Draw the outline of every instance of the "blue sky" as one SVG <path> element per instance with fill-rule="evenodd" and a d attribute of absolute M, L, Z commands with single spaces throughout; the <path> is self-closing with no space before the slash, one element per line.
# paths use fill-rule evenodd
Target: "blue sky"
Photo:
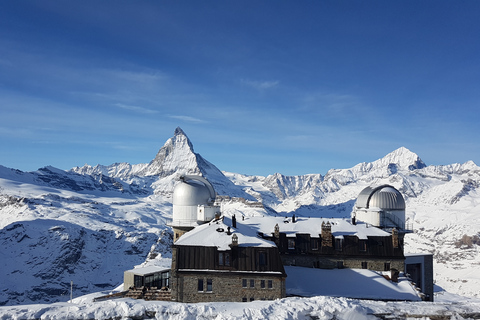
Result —
<path fill-rule="evenodd" d="M 254 175 L 324 173 L 333 168 L 349 168 L 358 163 L 373 161 L 402 146 L 416 153 L 428 164 L 447 164 L 472 160 L 480 165 L 480 40 L 480 1 L 126 1 L 2 1 L 0 7 L 0 165 L 30 171 L 49 165 L 64 169 L 85 164 L 110 164 L 115 162 L 148 163 L 179 125 L 192 141 L 196 151 L 222 170 Z"/>

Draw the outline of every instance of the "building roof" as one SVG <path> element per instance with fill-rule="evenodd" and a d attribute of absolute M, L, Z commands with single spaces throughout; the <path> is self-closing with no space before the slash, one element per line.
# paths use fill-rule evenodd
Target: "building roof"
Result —
<path fill-rule="evenodd" d="M 220 250 L 226 250 L 230 249 L 233 233 L 238 237 L 238 247 L 275 247 L 276 245 L 272 242 L 261 238 L 254 229 L 237 221 L 237 227 L 233 229 L 231 220 L 228 216 L 223 218 L 197 227 L 183 235 L 175 242 L 175 246 L 199 246 L 216 247 Z M 228 234 L 228 229 L 230 226 L 230 234 Z"/>
<path fill-rule="evenodd" d="M 360 239 L 367 239 L 368 236 L 389 236 L 389 233 L 373 226 L 361 222 L 354 225 L 349 219 L 331 218 L 332 219 L 322 218 L 311 217 L 313 218 L 299 217 L 295 218 L 296 223 L 293 223 L 291 218 L 268 216 L 258 216 L 254 217 L 246 217 L 244 221 L 238 221 L 236 226 L 243 224 L 248 225 L 256 231 L 269 235 L 273 234 L 275 225 L 278 224 L 280 232 L 284 233 L 288 236 L 294 237 L 296 233 L 302 233 L 309 234 L 312 236 L 317 236 L 321 234 L 321 229 L 322 223 L 330 222 L 332 235 L 337 238 L 350 235 L 356 236 Z"/>
<path fill-rule="evenodd" d="M 146 275 L 156 273 L 169 271 L 171 269 L 169 268 L 164 268 L 156 266 L 149 266 L 145 267 L 135 268 L 130 270 L 124 271 L 127 272 L 132 273 L 138 275 Z"/>

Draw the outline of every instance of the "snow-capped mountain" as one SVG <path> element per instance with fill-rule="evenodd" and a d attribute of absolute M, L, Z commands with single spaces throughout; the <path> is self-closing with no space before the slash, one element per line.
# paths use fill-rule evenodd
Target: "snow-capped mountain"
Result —
<path fill-rule="evenodd" d="M 400 190 L 406 199 L 408 220 L 413 224 L 415 233 L 406 236 L 407 251 L 433 252 L 435 261 L 435 278 L 438 285 L 454 293 L 479 297 L 480 276 L 479 233 L 478 205 L 480 201 L 480 168 L 472 162 L 442 166 L 426 166 L 419 156 L 405 148 L 400 148 L 380 159 L 369 163 L 361 163 L 349 169 L 333 169 L 322 175 L 285 176 L 278 173 L 270 176 L 249 176 L 221 171 L 194 151 L 192 143 L 181 129 L 177 128 L 172 138 L 168 139 L 152 161 L 142 164 L 118 163 L 106 166 L 102 165 L 77 167 L 66 171 L 47 166 L 34 172 L 25 172 L 0 166 L 0 242 L 2 246 L 0 264 L 0 305 L 52 301 L 66 301 L 72 279 L 76 295 L 112 288 L 122 282 L 123 271 L 145 262 L 168 266 L 170 261 L 171 230 L 165 225 L 171 216 L 171 197 L 174 186 L 181 174 L 201 174 L 211 182 L 219 195 L 241 198 L 262 203 L 263 207 L 245 205 L 242 201 L 229 200 L 223 204 L 224 213 L 230 214 L 240 210 L 248 215 L 278 213 L 288 215 L 335 217 L 348 217 L 357 196 L 364 187 L 388 183 Z"/>
<path fill-rule="evenodd" d="M 228 179 L 224 175 L 218 168 L 194 151 L 193 145 L 181 128 L 177 127 L 172 138 L 168 139 L 164 145 L 158 152 L 155 158 L 149 164 L 139 164 L 133 165 L 126 163 L 117 163 L 107 166 L 99 165 L 93 166 L 85 165 L 82 167 L 75 167 L 71 171 L 78 174 L 89 176 L 106 176 L 123 181 L 128 184 L 133 184 L 138 187 L 138 182 L 142 181 L 144 188 L 152 190 L 156 194 L 161 194 L 167 197 L 171 197 L 174 184 L 178 179 L 181 174 L 198 174 L 203 176 L 209 180 L 213 185 L 217 193 L 231 196 L 251 198 L 250 196 L 237 187 Z"/>

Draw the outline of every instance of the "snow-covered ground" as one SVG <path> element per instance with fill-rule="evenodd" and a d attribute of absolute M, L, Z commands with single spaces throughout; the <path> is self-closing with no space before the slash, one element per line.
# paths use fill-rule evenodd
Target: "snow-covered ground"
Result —
<path fill-rule="evenodd" d="M 414 233 L 405 237 L 406 252 L 425 252 L 434 254 L 435 281 L 439 291 L 435 299 L 451 301 L 454 294 L 464 296 L 451 302 L 428 304 L 417 302 L 410 304 L 432 312 L 478 309 L 478 300 L 465 297 L 480 297 L 480 220 L 478 214 L 480 199 L 480 168 L 472 162 L 442 166 L 426 166 L 417 155 L 402 147 L 374 162 L 361 164 L 349 169 L 332 169 L 324 175 L 287 176 L 276 174 L 266 177 L 223 172 L 194 152 L 191 142 L 181 130 L 176 130 L 174 138 L 169 139 L 150 163 L 135 165 L 120 163 L 107 166 L 82 166 L 68 172 L 47 166 L 34 172 L 24 172 L 0 166 L 0 305 L 43 303 L 67 300 L 71 279 L 77 296 L 116 287 L 122 280 L 123 272 L 138 265 L 169 265 L 172 232 L 166 225 L 172 215 L 171 193 L 180 174 L 201 174 L 211 182 L 218 193 L 226 198 L 221 207 L 225 214 L 250 217 L 268 215 L 348 218 L 358 194 L 364 187 L 391 184 L 403 194 L 406 200 L 408 222 L 413 224 Z M 252 317 L 295 318 L 310 314 L 321 319 L 323 311 L 329 318 L 334 313 L 346 319 L 350 311 L 357 316 L 381 312 L 390 313 L 415 310 L 409 304 L 351 300 L 342 298 L 313 297 L 309 298 L 289 298 L 272 302 L 255 302 L 244 304 L 199 304 L 191 305 L 121 300 L 92 303 L 86 298 L 73 304 L 32 305 L 0 308 L 2 318 L 38 318 L 76 312 L 84 318 L 93 318 L 95 314 L 117 315 L 142 313 L 148 310 L 178 318 L 203 314 L 208 318 L 220 317 L 224 309 L 231 309 L 226 317 L 241 318 L 252 312 Z"/>
<path fill-rule="evenodd" d="M 42 304 L 0 307 L 0 319 L 40 319 L 44 320 L 63 319 L 201 319 L 316 319 L 327 320 L 399 319 L 415 318 L 428 319 L 480 319 L 480 300 L 472 298 L 458 297 L 453 295 L 443 296 L 436 295 L 437 302 L 388 302 L 319 296 L 308 298 L 291 297 L 272 301 L 257 301 L 242 303 L 198 303 L 194 304 L 137 300 L 127 298 L 105 301 L 91 302 L 99 293 L 73 299 L 72 303 L 64 302 L 46 305 Z"/>

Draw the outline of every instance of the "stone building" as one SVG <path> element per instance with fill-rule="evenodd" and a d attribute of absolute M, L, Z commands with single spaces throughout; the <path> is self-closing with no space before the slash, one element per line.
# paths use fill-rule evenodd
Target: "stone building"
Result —
<path fill-rule="evenodd" d="M 272 300 L 286 296 L 285 282 L 286 274 L 277 248 L 273 242 L 258 237 L 250 227 L 238 224 L 228 218 L 224 217 L 200 226 L 185 234 L 175 242 L 172 248 L 171 288 L 172 300 L 180 302 L 199 302 L 222 301 L 237 302 L 259 300 Z"/>
<path fill-rule="evenodd" d="M 407 271 L 412 273 L 422 290 L 426 290 L 426 300 L 433 300 L 433 268 L 430 259 L 414 257 L 406 265 L 404 253 L 404 236 L 412 230 L 405 222 L 405 202 L 401 194 L 394 187 L 387 185 L 374 188 L 367 187 L 359 194 L 350 219 L 318 218 L 269 216 L 243 216 L 238 223 L 235 214 L 231 217 L 223 216 L 218 205 L 214 204 L 216 194 L 211 184 L 205 178 L 194 176 L 182 176 L 174 191 L 172 227 L 174 231 L 174 243 L 172 247 L 172 263 L 169 273 L 162 269 L 163 276 L 153 275 L 145 271 L 143 275 L 137 271 L 126 274 L 125 283 L 132 283 L 135 288 L 140 286 L 148 287 L 151 280 L 169 278 L 162 280 L 174 302 L 209 302 L 216 301 L 235 302 L 259 300 L 270 300 L 286 297 L 285 281 L 287 276 L 284 266 L 292 266 L 327 269 L 365 269 L 381 272 L 390 271 L 390 276 Z"/>
<path fill-rule="evenodd" d="M 404 272 L 403 242 L 399 241 L 398 234 L 394 228 L 391 233 L 363 223 L 352 224 L 351 220 L 343 219 L 303 218 L 289 219 L 269 217 L 259 219 L 255 218 L 246 219 L 246 223 L 258 225 L 263 239 L 275 242 L 284 265 L 327 269 L 340 268 L 349 268 L 366 269 L 378 271 L 389 271 L 393 269 Z M 268 233 L 268 225 L 273 226 L 272 232 Z"/>

